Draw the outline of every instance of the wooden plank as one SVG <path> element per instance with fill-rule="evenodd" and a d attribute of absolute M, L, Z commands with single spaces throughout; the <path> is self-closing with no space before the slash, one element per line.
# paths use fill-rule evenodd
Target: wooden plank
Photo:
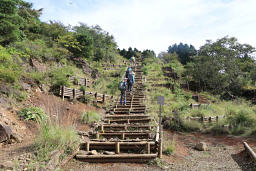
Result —
<path fill-rule="evenodd" d="M 256 161 L 256 154 L 255 153 L 249 145 L 245 142 L 243 142 L 245 150 L 250 156 L 254 161 L 255 163 Z"/>
<path fill-rule="evenodd" d="M 121 154 L 117 155 L 119 154 L 111 155 L 102 155 L 98 154 L 100 155 L 76 155 L 77 160 L 78 159 L 92 158 L 94 159 L 99 158 L 103 159 L 101 158 L 150 158 L 154 157 L 153 158 L 157 157 L 157 154 Z"/>

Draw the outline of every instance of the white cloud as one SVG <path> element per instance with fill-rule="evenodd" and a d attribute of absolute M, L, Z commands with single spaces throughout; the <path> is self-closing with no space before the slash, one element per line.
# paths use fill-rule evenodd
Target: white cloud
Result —
<path fill-rule="evenodd" d="M 76 25 L 79 22 L 87 23 L 89 25 L 99 25 L 105 30 L 113 34 L 120 48 L 135 47 L 139 49 L 152 49 L 158 52 L 167 50 L 168 46 L 174 43 L 182 42 L 192 44 L 198 47 L 204 44 L 206 39 L 216 39 L 228 35 L 237 37 L 242 43 L 249 43 L 255 46 L 256 42 L 254 38 L 256 23 L 256 12 L 254 9 L 256 6 L 256 0 L 100 0 L 66 0 L 64 5 L 58 5 L 49 0 L 41 0 L 39 5 L 39 0 L 31 0 L 38 7 L 45 7 L 43 19 L 59 20 L 66 24 Z"/>

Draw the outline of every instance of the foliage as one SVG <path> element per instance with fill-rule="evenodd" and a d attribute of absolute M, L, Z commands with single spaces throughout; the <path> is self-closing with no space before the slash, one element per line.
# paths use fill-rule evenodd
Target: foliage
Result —
<path fill-rule="evenodd" d="M 0 47 L 0 81 L 6 82 L 9 83 L 13 83 L 18 81 L 22 73 L 22 68 L 16 63 L 15 63 L 14 59 L 10 53 L 9 53 L 7 49 L 1 46 Z"/>
<path fill-rule="evenodd" d="M 40 161 L 46 161 L 50 160 L 50 153 L 55 150 L 64 150 L 65 154 L 71 154 L 77 147 L 79 143 L 79 138 L 75 130 L 71 127 L 63 127 L 59 125 L 56 125 L 45 122 L 44 122 L 39 126 L 41 126 L 38 134 L 35 141 L 35 147 L 37 151 L 37 159 Z"/>
<path fill-rule="evenodd" d="M 18 40 L 21 39 L 23 33 L 22 32 L 20 29 L 24 26 L 23 23 L 24 22 L 22 18 L 18 14 L 18 9 L 17 4 L 18 6 L 18 1 L 14 0 L 1 0 L 0 3 L 0 16 L 1 14 L 0 23 L 0 44 L 2 45 L 6 45 L 10 43 Z"/>
<path fill-rule="evenodd" d="M 84 123 L 91 123 L 96 122 L 100 120 L 100 117 L 98 113 L 94 111 L 89 111 L 87 112 L 83 112 L 81 115 L 81 122 Z"/>
<path fill-rule="evenodd" d="M 142 53 L 142 52 L 137 49 L 138 48 L 131 49 L 133 48 L 129 47 L 128 50 L 124 49 L 120 50 L 119 48 L 118 50 L 120 55 L 128 59 L 129 59 L 133 56 L 136 57 L 140 57 Z"/>
<path fill-rule="evenodd" d="M 19 112 L 19 116 L 25 119 L 26 120 L 32 120 L 36 121 L 40 123 L 46 121 L 47 116 L 41 108 L 33 106 L 32 106 L 28 108 L 24 108 Z"/>
<path fill-rule="evenodd" d="M 81 71 L 76 68 L 72 66 L 64 66 L 66 67 L 57 68 L 51 71 L 50 75 L 52 79 L 52 82 L 55 88 L 59 88 L 61 86 L 71 86 L 71 82 L 69 80 L 68 76 L 71 76 L 76 74 L 80 72 Z"/>
<path fill-rule="evenodd" d="M 232 37 L 231 38 L 225 37 L 220 39 L 215 42 L 209 41 L 203 46 L 199 49 L 199 56 L 194 58 L 193 62 L 189 63 L 187 67 L 187 75 L 191 75 L 194 81 L 196 82 L 200 89 L 208 90 L 216 94 L 221 94 L 233 98 L 234 94 L 239 95 L 241 88 L 245 85 L 247 80 L 245 76 L 247 74 L 243 70 L 244 66 L 241 68 L 241 60 L 247 61 L 249 60 L 255 67 L 255 62 L 251 60 L 253 58 L 252 54 L 255 50 L 250 45 L 238 43 L 236 38 Z"/>
<path fill-rule="evenodd" d="M 42 84 L 44 81 L 44 75 L 45 77 L 44 73 L 40 72 L 38 72 L 34 71 L 34 72 L 27 73 L 29 74 L 27 76 L 32 79 L 36 81 L 37 84 Z"/>
<path fill-rule="evenodd" d="M 172 63 L 178 61 L 178 57 L 177 53 L 173 52 L 175 53 L 160 52 L 162 53 L 159 53 L 158 58 L 160 58 L 163 62 L 165 64 Z"/>
<path fill-rule="evenodd" d="M 156 55 L 154 51 L 152 50 L 147 49 L 143 51 L 142 52 L 142 56 L 141 56 L 143 59 L 148 58 L 156 58 Z"/>
<path fill-rule="evenodd" d="M 164 171 L 167 167 L 168 168 L 169 163 L 168 165 L 168 163 L 164 161 L 159 158 L 155 158 L 154 160 L 150 160 L 148 164 L 149 165 L 153 166 L 157 166 L 163 169 Z"/>
<path fill-rule="evenodd" d="M 175 138 L 173 138 L 172 141 L 168 142 L 167 143 L 167 144 L 164 148 L 163 153 L 167 155 L 172 155 L 174 153 L 175 149 Z"/>
<path fill-rule="evenodd" d="M 171 53 L 176 53 L 178 56 L 178 58 L 182 64 L 186 64 L 187 62 L 191 61 L 191 57 L 195 55 L 196 55 L 197 52 L 193 45 L 191 45 L 180 43 L 179 45 L 175 44 L 171 46 L 168 47 L 168 53 L 173 54 Z"/>
<path fill-rule="evenodd" d="M 37 39 L 35 40 L 25 40 L 21 42 L 17 42 L 13 44 L 13 48 L 14 47 L 24 54 L 25 54 L 31 58 L 36 59 L 42 62 L 45 61 L 59 61 L 63 58 L 66 58 L 69 54 L 67 50 L 58 46 L 57 44 L 53 44 L 52 47 L 48 47 L 47 42 L 41 39 Z"/>

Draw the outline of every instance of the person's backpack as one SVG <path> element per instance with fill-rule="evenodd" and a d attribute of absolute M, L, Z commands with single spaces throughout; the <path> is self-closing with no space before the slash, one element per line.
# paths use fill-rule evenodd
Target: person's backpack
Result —
<path fill-rule="evenodd" d="M 130 84 L 134 82 L 132 82 L 133 80 L 132 75 L 133 74 L 129 73 L 128 78 L 128 80 L 127 80 Z"/>
<path fill-rule="evenodd" d="M 126 72 L 125 76 L 127 79 L 131 71 L 131 68 L 129 66 Z"/>
<path fill-rule="evenodd" d="M 133 85 L 135 82 L 135 77 L 133 73 L 132 75 L 132 78 L 131 81 Z"/>
<path fill-rule="evenodd" d="M 125 85 L 123 81 L 120 81 L 119 84 L 119 90 L 121 91 L 125 90 Z"/>

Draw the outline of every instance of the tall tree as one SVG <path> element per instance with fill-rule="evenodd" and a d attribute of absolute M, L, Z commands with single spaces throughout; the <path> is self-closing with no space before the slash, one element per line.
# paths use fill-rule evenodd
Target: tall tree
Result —
<path fill-rule="evenodd" d="M 191 45 L 180 43 L 179 45 L 175 44 L 171 46 L 168 47 L 168 53 L 177 53 L 180 61 L 182 64 L 186 64 L 187 62 L 191 61 L 191 57 L 195 55 L 196 55 L 197 52 L 193 45 Z"/>
<path fill-rule="evenodd" d="M 0 3 L 0 44 L 5 46 L 6 45 L 17 40 L 21 39 L 22 35 L 23 37 L 23 33 L 20 29 L 25 26 L 22 24 L 24 23 L 23 18 L 18 15 L 18 0 L 1 0 Z"/>
<path fill-rule="evenodd" d="M 242 44 L 238 43 L 236 38 L 232 37 L 225 37 L 213 42 L 208 40 L 205 45 L 202 46 L 199 51 L 199 56 L 194 59 L 194 61 L 188 64 L 188 74 L 193 76 L 193 79 L 198 83 L 199 87 L 213 91 L 215 93 L 225 93 L 230 95 L 235 94 L 239 94 L 239 90 L 247 83 L 245 78 L 246 72 L 244 72 L 241 66 L 241 60 L 249 60 L 253 62 L 255 66 L 252 55 L 255 50 L 252 46 L 246 44 Z"/>

